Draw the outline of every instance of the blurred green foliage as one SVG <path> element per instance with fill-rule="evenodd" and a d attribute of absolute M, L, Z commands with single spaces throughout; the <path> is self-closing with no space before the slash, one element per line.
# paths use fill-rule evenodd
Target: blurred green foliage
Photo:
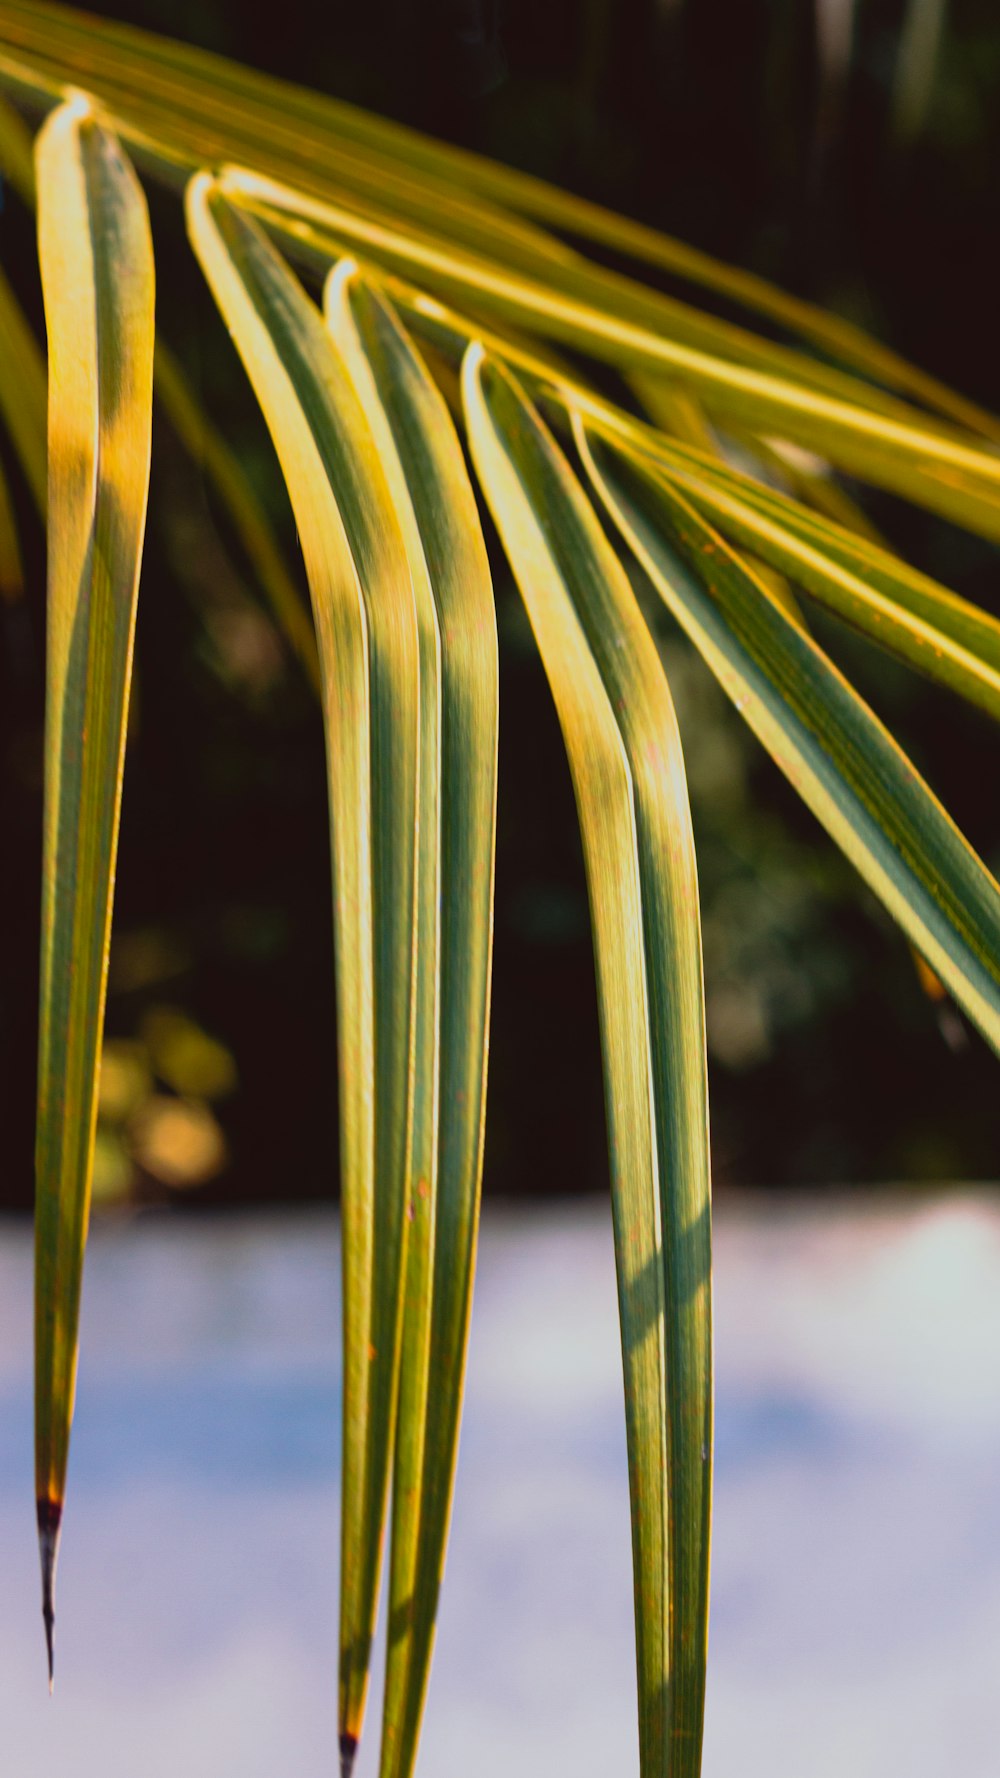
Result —
<path fill-rule="evenodd" d="M 225 1168 L 228 1158 L 226 1140 L 211 1106 L 232 1093 L 238 1083 L 235 1063 L 230 1051 L 177 1008 L 155 1004 L 144 1013 L 135 1039 L 109 1039 L 104 1046 L 100 1076 L 94 1194 L 99 1204 L 158 1200 L 166 1189 L 180 1190 L 203 1185 Z"/>

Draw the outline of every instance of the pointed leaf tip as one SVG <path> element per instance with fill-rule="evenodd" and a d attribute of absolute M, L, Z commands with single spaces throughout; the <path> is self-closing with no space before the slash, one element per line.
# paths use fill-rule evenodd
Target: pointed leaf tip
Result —
<path fill-rule="evenodd" d="M 339 1739 L 341 1778 L 351 1778 L 358 1748 L 358 1738 L 350 1733 L 342 1733 Z"/>
<path fill-rule="evenodd" d="M 54 1590 L 62 1511 L 61 1502 L 40 1498 L 37 1503 L 37 1517 L 42 1578 L 42 1612 L 45 1631 L 48 1665 L 49 1692 L 52 1696 L 54 1685 Z"/>

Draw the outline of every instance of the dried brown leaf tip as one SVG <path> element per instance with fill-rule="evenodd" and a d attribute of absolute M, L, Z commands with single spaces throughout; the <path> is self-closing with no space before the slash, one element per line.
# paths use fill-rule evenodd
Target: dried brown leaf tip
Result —
<path fill-rule="evenodd" d="M 62 1502 L 40 1497 L 37 1502 L 37 1518 L 42 1579 L 42 1609 L 47 1649 L 50 1696 L 54 1689 L 54 1590 L 62 1512 Z"/>

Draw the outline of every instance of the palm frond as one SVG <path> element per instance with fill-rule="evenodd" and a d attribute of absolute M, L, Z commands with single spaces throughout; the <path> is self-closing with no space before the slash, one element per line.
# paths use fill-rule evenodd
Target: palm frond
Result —
<path fill-rule="evenodd" d="M 390 1522 L 390 1635 L 382 1727 L 381 1778 L 411 1778 L 427 1686 L 454 1476 L 477 1231 L 490 995 L 498 717 L 497 641 L 488 556 L 461 437 L 527 609 L 564 733 L 583 835 L 597 964 L 627 1408 L 642 1778 L 695 1778 L 700 1768 L 707 1637 L 711 1442 L 710 1176 L 698 889 L 681 746 L 667 681 L 620 555 L 636 559 L 748 724 L 988 1042 L 1000 1045 L 1000 890 L 897 744 L 811 633 L 800 593 L 992 716 L 1000 716 L 1000 625 L 883 545 L 839 471 L 1000 540 L 999 422 L 847 324 L 663 236 L 517 173 L 200 51 L 39 0 L 0 0 L 0 165 L 26 204 L 36 198 L 26 122 L 40 114 L 37 195 L 49 373 L 14 290 L 0 271 L 0 417 L 40 513 L 48 507 L 49 621 L 37 1188 L 37 1459 L 47 1627 L 70 1430 L 136 591 L 145 511 L 154 371 L 152 250 L 139 172 L 185 195 L 189 239 L 271 434 L 302 543 L 313 627 L 239 460 L 159 341 L 154 374 L 163 410 L 215 489 L 324 705 L 333 864 L 344 1275 L 340 1725 L 342 1768 L 350 1770 L 365 1714 L 384 1530 Z M 594 246 L 668 271 L 783 329 L 778 343 L 601 265 Z M 19 586 L 18 532 L 0 480 L 0 593 Z M 648 418 L 598 392 L 607 366 Z"/>

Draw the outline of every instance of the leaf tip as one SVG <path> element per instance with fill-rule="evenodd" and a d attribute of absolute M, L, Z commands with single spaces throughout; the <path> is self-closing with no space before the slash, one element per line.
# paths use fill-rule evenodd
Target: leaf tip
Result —
<path fill-rule="evenodd" d="M 194 220 L 207 205 L 208 198 L 214 189 L 218 189 L 218 182 L 210 171 L 201 168 L 189 179 L 185 192 L 185 210 L 189 226 L 193 226 Z"/>
<path fill-rule="evenodd" d="M 353 1770 L 358 1747 L 358 1736 L 345 1731 L 339 1738 L 340 1762 L 341 1778 L 350 1778 Z"/>
<path fill-rule="evenodd" d="M 338 303 L 343 301 L 347 286 L 359 276 L 360 268 L 356 259 L 349 255 L 343 255 L 332 267 L 327 278 L 324 291 L 324 310 L 328 317 L 332 317 Z"/>
<path fill-rule="evenodd" d="M 481 341 L 474 339 L 469 342 L 462 357 L 461 372 L 461 383 L 463 402 L 467 413 L 481 382 L 482 369 L 486 361 L 486 351 Z"/>
<path fill-rule="evenodd" d="M 51 1696 L 54 1688 L 54 1591 L 62 1512 L 62 1502 L 41 1496 L 37 1502 L 37 1518 L 42 1579 L 42 1612 L 45 1631 L 48 1665 L 49 1691 Z"/>
<path fill-rule="evenodd" d="M 63 120 L 67 124 L 82 122 L 94 117 L 94 107 L 91 97 L 86 91 L 73 87 L 67 89 L 62 111 Z"/>

